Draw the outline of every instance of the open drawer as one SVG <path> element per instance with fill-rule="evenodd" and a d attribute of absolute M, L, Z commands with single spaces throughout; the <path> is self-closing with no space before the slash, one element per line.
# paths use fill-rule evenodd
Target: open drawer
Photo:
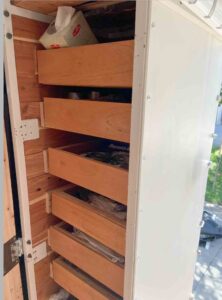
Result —
<path fill-rule="evenodd" d="M 44 98 L 44 118 L 45 116 L 44 125 L 47 127 L 72 132 L 103 138 L 130 143 L 130 124 L 131 104 L 125 103 L 119 103 L 96 101 L 62 99 L 50 98 Z"/>
<path fill-rule="evenodd" d="M 80 300 L 119 300 L 124 299 L 109 290 L 92 278 L 77 268 L 71 265 L 61 258 L 58 258 L 52 262 L 52 276 L 56 283 L 58 284 L 66 290 L 72 295 L 76 297 Z"/>
<path fill-rule="evenodd" d="M 65 191 L 59 190 L 52 192 L 52 214 L 56 216 L 62 220 L 75 227 L 82 231 L 111 249 L 124 256 L 125 254 L 125 236 L 126 228 L 125 230 L 126 222 L 117 218 L 100 209 L 96 208 L 72 195 L 69 194 Z"/>
<path fill-rule="evenodd" d="M 97 249 L 93 248 L 92 246 L 73 234 L 72 233 L 72 227 L 66 224 L 61 224 L 54 226 L 50 227 L 49 232 L 49 239 L 52 250 L 56 252 L 63 257 L 91 276 L 110 289 L 119 295 L 123 296 L 124 274 L 124 267 L 119 262 L 115 263 L 105 256 L 102 252 Z"/>
<path fill-rule="evenodd" d="M 92 87 L 123 87 L 128 88 L 132 87 L 133 62 L 134 42 L 132 39 L 127 41 L 114 42 L 101 44 L 87 45 L 76 47 L 55 49 L 51 50 L 41 50 L 37 51 L 39 79 L 39 83 L 50 85 L 79 86 Z"/>
<path fill-rule="evenodd" d="M 95 143 L 82 143 L 79 148 L 76 146 L 72 146 L 60 148 L 48 148 L 48 161 L 49 173 L 68 181 L 105 196 L 111 199 L 126 205 L 127 203 L 128 177 L 128 171 L 125 169 L 79 155 L 88 151 L 102 151 L 103 149 L 100 143 Z"/>

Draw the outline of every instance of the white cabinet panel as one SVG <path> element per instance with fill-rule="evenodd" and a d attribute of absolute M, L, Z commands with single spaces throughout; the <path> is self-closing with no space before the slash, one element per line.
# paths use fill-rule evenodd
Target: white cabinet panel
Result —
<path fill-rule="evenodd" d="M 199 225 L 201 220 L 208 169 L 207 163 L 210 158 L 210 152 L 212 144 L 212 137 L 216 116 L 217 103 L 216 98 L 219 92 L 222 79 L 222 46 L 211 33 L 181 14 L 158 1 L 153 1 L 151 11 L 151 28 L 149 42 L 149 51 L 147 65 L 147 81 L 146 86 L 147 92 L 144 96 L 145 114 L 143 122 L 143 134 L 141 148 L 141 159 L 137 219 L 137 239 L 135 255 L 134 295 L 133 300 L 188 300 L 192 289 L 192 282 L 200 229 Z M 136 145 L 132 144 L 132 148 Z"/>

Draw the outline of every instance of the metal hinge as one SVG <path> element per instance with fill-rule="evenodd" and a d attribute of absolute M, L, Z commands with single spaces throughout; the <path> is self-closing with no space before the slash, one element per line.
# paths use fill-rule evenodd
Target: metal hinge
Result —
<path fill-rule="evenodd" d="M 38 119 L 30 119 L 26 120 L 22 120 L 20 126 L 16 128 L 15 129 L 14 131 L 16 136 L 20 136 L 23 140 L 24 141 L 38 139 L 39 137 L 39 128 Z"/>
<path fill-rule="evenodd" d="M 23 248 L 22 239 L 20 238 L 16 239 L 16 237 L 14 237 L 4 244 L 4 274 L 8 273 L 19 261 L 19 259 L 23 254 Z"/>
<path fill-rule="evenodd" d="M 22 239 L 20 238 L 18 239 L 16 239 L 11 245 L 11 254 L 12 262 L 18 262 L 19 258 L 23 255 L 23 248 Z"/>

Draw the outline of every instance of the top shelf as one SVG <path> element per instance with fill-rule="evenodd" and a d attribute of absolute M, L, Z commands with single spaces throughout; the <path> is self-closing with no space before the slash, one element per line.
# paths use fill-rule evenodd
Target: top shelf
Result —
<path fill-rule="evenodd" d="M 122 88 L 132 88 L 133 64 L 134 40 L 125 41 L 81 46 L 77 47 L 48 50 L 41 50 L 37 51 L 38 63 L 39 83 L 50 85 L 75 86 L 86 87 L 99 87 Z"/>

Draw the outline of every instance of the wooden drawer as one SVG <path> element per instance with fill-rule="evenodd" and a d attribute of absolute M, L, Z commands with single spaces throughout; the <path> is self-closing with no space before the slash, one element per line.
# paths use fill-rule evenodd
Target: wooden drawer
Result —
<path fill-rule="evenodd" d="M 61 149 L 48 148 L 48 159 L 49 173 L 56 176 L 75 184 L 83 187 L 121 203 L 127 205 L 128 176 L 128 171 L 124 169 L 120 168 L 88 158 L 79 155 L 81 152 L 80 150 L 74 147 L 69 147 Z M 84 148 L 84 143 L 81 148 L 82 152 L 87 151 L 93 151 L 93 143 L 90 145 L 86 144 Z"/>
<path fill-rule="evenodd" d="M 134 43 L 133 39 L 128 41 L 124 41 L 75 47 L 69 48 L 64 48 L 49 50 L 41 50 L 37 51 L 39 83 L 53 85 L 76 86 L 103 87 L 124 87 L 128 88 L 132 87 L 133 61 Z"/>
<path fill-rule="evenodd" d="M 56 216 L 69 224 L 70 224 L 92 237 L 113 250 L 120 254 L 124 256 L 125 254 L 125 222 L 118 219 L 98 209 L 93 207 L 89 204 L 81 200 L 76 197 L 70 195 L 64 191 L 59 190 L 52 193 L 52 214 Z"/>
<path fill-rule="evenodd" d="M 48 98 L 44 98 L 44 106 L 45 126 L 51 128 L 93 136 L 130 143 L 130 124 L 131 104 L 125 103 L 117 103 L 96 101 L 78 100 Z"/>
<path fill-rule="evenodd" d="M 52 274 L 54 281 L 66 290 L 71 294 L 76 297 L 80 300 L 121 300 L 122 298 L 112 292 L 87 275 L 83 272 L 76 268 L 71 266 L 67 263 L 61 258 L 58 258 L 52 262 Z"/>
<path fill-rule="evenodd" d="M 56 252 L 63 257 L 91 276 L 116 293 L 122 296 L 123 295 L 124 275 L 124 268 L 118 264 L 114 263 L 108 259 L 102 254 L 96 250 L 96 251 L 91 247 L 83 241 L 71 234 L 71 228 L 67 227 L 67 224 L 52 226 L 49 230 L 49 239 L 52 250 Z"/>

